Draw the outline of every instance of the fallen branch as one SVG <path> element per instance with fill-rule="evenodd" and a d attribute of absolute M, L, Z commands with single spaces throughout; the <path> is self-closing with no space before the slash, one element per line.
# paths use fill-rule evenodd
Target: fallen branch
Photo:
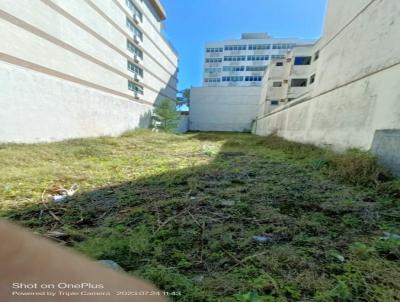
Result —
<path fill-rule="evenodd" d="M 61 220 L 53 211 L 49 210 L 50 215 L 56 220 L 59 222 L 61 222 Z"/>

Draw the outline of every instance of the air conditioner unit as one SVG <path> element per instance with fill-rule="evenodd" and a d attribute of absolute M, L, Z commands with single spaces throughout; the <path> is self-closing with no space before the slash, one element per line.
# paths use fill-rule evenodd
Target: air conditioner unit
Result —
<path fill-rule="evenodd" d="M 137 44 L 139 44 L 139 40 L 137 36 L 134 36 L 134 42 Z"/>
<path fill-rule="evenodd" d="M 137 82 L 141 81 L 140 80 L 137 74 L 134 75 L 134 80 Z"/>
<path fill-rule="evenodd" d="M 139 95 L 138 92 L 134 92 L 134 97 L 135 99 L 139 99 Z"/>
<path fill-rule="evenodd" d="M 139 60 L 137 55 L 135 53 L 134 58 L 134 62 L 139 63 Z"/>
<path fill-rule="evenodd" d="M 134 15 L 133 18 L 135 22 L 135 23 L 139 24 L 140 22 L 140 20 L 138 16 L 136 15 Z"/>

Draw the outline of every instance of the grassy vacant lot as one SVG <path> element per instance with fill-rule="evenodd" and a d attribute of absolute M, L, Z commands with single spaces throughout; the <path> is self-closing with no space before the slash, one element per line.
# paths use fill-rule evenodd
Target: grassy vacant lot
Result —
<path fill-rule="evenodd" d="M 119 138 L 100 138 L 39 145 L 0 145 L 0 197 L 0 214 L 49 237 L 54 230 L 65 234 L 55 240 L 94 258 L 115 260 L 127 271 L 151 280 L 161 288 L 170 291 L 180 291 L 182 295 L 171 299 L 178 301 L 400 301 L 400 240 L 394 234 L 400 234 L 400 185 L 383 171 L 368 154 L 354 151 L 338 156 L 312 146 L 290 143 L 274 137 L 262 138 L 244 134 L 200 134 L 177 135 L 136 131 Z M 80 190 L 64 204 L 51 203 L 46 196 L 59 186 L 68 187 L 75 183 L 80 184 Z"/>

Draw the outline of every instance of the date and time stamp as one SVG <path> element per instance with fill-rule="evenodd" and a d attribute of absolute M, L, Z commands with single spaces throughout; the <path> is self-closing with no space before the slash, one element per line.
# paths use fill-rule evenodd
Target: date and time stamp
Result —
<path fill-rule="evenodd" d="M 103 284 L 83 283 L 75 284 L 59 282 L 60 283 L 12 283 L 10 286 L 10 296 L 27 297 L 37 296 L 50 297 L 57 297 L 66 296 L 70 297 L 77 296 L 130 296 L 170 296 L 170 297 L 183 295 L 180 291 L 173 291 L 153 290 L 149 291 L 145 290 L 107 290 Z"/>

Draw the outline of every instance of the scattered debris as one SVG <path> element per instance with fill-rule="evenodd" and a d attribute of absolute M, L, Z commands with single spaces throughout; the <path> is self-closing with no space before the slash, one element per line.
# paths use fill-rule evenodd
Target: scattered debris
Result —
<path fill-rule="evenodd" d="M 194 277 L 193 276 L 193 281 L 198 282 L 196 283 L 201 283 L 204 279 L 204 275 L 198 275 Z"/>
<path fill-rule="evenodd" d="M 67 197 L 66 195 L 54 195 L 53 198 L 54 202 L 58 203 L 62 203 L 66 201 Z"/>
<path fill-rule="evenodd" d="M 49 214 L 56 220 L 60 222 L 61 220 L 60 219 L 53 211 L 49 210 Z"/>
<path fill-rule="evenodd" d="M 116 271 L 124 271 L 122 267 L 114 261 L 112 260 L 100 260 L 96 262 L 104 266 L 112 269 Z"/>
<path fill-rule="evenodd" d="M 58 231 L 50 231 L 46 233 L 46 235 L 47 237 L 60 239 L 64 238 L 69 237 L 69 235 Z"/>
<path fill-rule="evenodd" d="M 344 256 L 343 256 L 339 254 L 334 254 L 333 256 L 339 261 L 343 263 L 345 260 Z"/>
<path fill-rule="evenodd" d="M 389 232 L 383 232 L 384 236 L 380 237 L 380 239 L 385 240 L 400 240 L 400 235 L 391 233 Z"/>
<path fill-rule="evenodd" d="M 77 184 L 73 184 L 70 189 L 66 189 L 62 187 L 53 189 L 53 192 L 55 192 L 59 194 L 52 195 L 53 201 L 57 203 L 62 203 L 66 202 L 67 198 L 73 196 L 79 189 L 79 185 Z"/>
<path fill-rule="evenodd" d="M 253 240 L 260 243 L 271 242 L 274 240 L 272 236 L 266 235 L 262 235 L 258 236 L 253 236 Z"/>
<path fill-rule="evenodd" d="M 73 196 L 79 189 L 79 185 L 77 184 L 73 184 L 69 190 L 66 190 L 67 196 Z"/>
<path fill-rule="evenodd" d="M 235 201 L 233 200 L 225 200 L 221 201 L 221 204 L 225 206 L 233 206 L 235 205 Z"/>

